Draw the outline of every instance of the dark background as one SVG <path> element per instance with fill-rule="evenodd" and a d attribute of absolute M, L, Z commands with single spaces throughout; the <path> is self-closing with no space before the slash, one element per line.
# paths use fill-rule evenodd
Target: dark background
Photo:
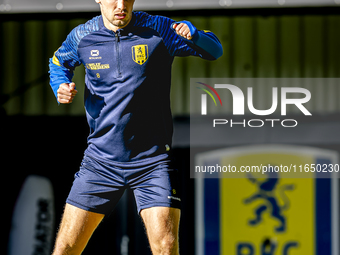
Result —
<path fill-rule="evenodd" d="M 66 198 L 73 181 L 73 175 L 79 168 L 86 145 L 86 140 L 88 129 L 85 117 L 32 117 L 16 116 L 14 117 L 2 117 L 6 124 L 1 130 L 4 152 L 1 157 L 7 162 L 2 166 L 4 184 L 2 188 L 5 193 L 3 204 L 7 208 L 3 212 L 4 221 L 2 226 L 7 235 L 11 225 L 10 221 L 14 206 L 22 184 L 28 175 L 39 175 L 49 178 L 53 185 L 55 200 L 55 222 L 56 230 L 59 224 Z M 132 191 L 127 191 L 110 216 L 105 219 L 96 231 L 83 254 L 120 254 L 121 242 L 124 235 L 129 236 L 129 254 L 151 254 L 141 219 L 137 214 L 134 197 Z M 185 169 L 189 169 L 189 149 L 175 149 L 174 154 L 177 166 L 183 169 L 181 177 L 181 186 L 183 206 L 180 236 L 181 242 L 181 250 L 183 254 L 191 254 L 194 248 L 194 206 L 193 187 L 194 183 Z M 3 247 L 7 247 L 7 238 L 3 242 Z"/>

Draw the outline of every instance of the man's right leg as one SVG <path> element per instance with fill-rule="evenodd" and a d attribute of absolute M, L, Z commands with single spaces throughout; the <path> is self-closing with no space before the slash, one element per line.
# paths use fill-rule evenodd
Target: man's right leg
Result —
<path fill-rule="evenodd" d="M 94 231 L 102 220 L 105 214 L 100 214 L 83 210 L 72 205 L 66 204 L 64 213 L 63 217 L 57 237 L 53 254 L 51 255 L 80 255 L 86 246 L 88 242 Z"/>

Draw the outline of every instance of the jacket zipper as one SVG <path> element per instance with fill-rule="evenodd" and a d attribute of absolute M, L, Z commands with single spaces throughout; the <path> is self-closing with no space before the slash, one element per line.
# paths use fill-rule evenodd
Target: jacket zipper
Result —
<path fill-rule="evenodd" d="M 116 34 L 115 32 L 116 46 L 117 62 L 117 70 L 118 76 L 116 77 L 120 78 L 122 77 L 121 70 L 121 65 L 120 61 L 121 63 L 120 52 L 120 36 L 118 31 Z"/>

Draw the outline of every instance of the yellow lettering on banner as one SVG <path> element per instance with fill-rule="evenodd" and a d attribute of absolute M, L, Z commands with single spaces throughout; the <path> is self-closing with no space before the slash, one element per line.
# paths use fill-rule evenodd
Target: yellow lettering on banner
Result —
<path fill-rule="evenodd" d="M 228 255 L 248 254 L 257 255 L 262 255 L 263 244 L 267 238 L 276 245 L 275 254 L 284 254 L 283 251 L 289 250 L 288 254 L 315 254 L 314 240 L 315 226 L 315 180 L 312 173 L 303 173 L 304 178 L 294 178 L 293 174 L 279 172 L 278 175 L 266 175 L 254 173 L 242 173 L 236 178 L 220 178 L 220 225 L 221 255 Z M 226 156 L 221 160 L 220 165 L 235 165 L 239 170 L 241 166 L 278 165 L 285 163 L 300 165 L 316 163 L 312 157 L 301 155 L 260 153 L 238 156 Z M 236 173 L 226 173 L 231 175 Z M 270 246 L 265 249 L 270 249 Z"/>

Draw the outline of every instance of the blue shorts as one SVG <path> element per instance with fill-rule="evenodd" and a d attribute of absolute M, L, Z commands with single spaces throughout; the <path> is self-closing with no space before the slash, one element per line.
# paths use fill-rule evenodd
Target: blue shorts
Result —
<path fill-rule="evenodd" d="M 178 170 L 171 167 L 171 160 L 166 158 L 152 163 L 147 163 L 150 161 L 145 161 L 122 163 L 103 162 L 85 155 L 82 162 L 80 169 L 75 175 L 75 179 L 72 187 L 66 202 L 77 207 L 85 210 L 107 215 L 111 213 L 114 208 L 123 194 L 126 188 L 132 189 L 135 197 L 138 213 L 143 209 L 158 206 L 180 208 L 180 199 L 178 191 Z"/>

